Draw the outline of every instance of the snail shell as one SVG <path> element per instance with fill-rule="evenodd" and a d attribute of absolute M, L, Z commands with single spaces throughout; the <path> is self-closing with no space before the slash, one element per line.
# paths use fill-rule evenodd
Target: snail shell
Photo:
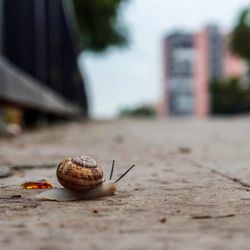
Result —
<path fill-rule="evenodd" d="M 57 172 L 57 178 L 60 184 L 66 188 L 75 191 L 82 191 L 94 188 L 95 187 L 103 182 L 103 172 L 101 168 L 97 164 L 95 160 L 88 156 L 79 156 L 75 158 L 68 158 L 64 160 L 58 165 Z"/>

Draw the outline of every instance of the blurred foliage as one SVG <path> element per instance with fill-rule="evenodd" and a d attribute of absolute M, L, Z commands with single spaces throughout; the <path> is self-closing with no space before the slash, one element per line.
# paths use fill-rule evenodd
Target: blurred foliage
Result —
<path fill-rule="evenodd" d="M 150 106 L 148 106 L 142 105 L 144 106 L 140 106 L 133 108 L 125 108 L 121 110 L 120 115 L 122 117 L 152 117 L 156 115 L 156 112 L 154 108 Z"/>
<path fill-rule="evenodd" d="M 121 24 L 119 16 L 119 11 L 123 4 L 129 0 L 74 0 L 75 9 L 79 24 L 80 28 L 81 35 L 84 48 L 91 51 L 100 52 L 106 50 L 110 46 L 123 46 L 128 42 L 127 37 L 127 31 L 125 27 Z"/>
<path fill-rule="evenodd" d="M 213 81 L 210 85 L 211 100 L 210 105 L 211 105 L 210 109 L 212 114 L 235 114 L 250 111 L 250 89 L 249 85 L 243 84 L 239 79 L 235 78 L 220 80 Z"/>
<path fill-rule="evenodd" d="M 236 54 L 243 58 L 247 61 L 249 66 L 250 66 L 250 7 L 244 9 L 241 13 L 238 21 L 232 32 L 231 47 L 232 51 Z"/>

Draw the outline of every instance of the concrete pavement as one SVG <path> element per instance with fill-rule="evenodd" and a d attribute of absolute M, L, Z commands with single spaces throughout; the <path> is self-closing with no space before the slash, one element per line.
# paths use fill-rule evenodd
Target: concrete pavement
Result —
<path fill-rule="evenodd" d="M 250 118 L 197 120 L 187 119 L 159 120 L 125 120 L 106 122 L 71 123 L 35 131 L 26 132 L 16 139 L 0 139 L 0 164 L 13 167 L 12 176 L 0 180 L 0 235 L 1 249 L 110 249 L 243 249 L 249 249 L 250 241 L 250 153 Z M 116 167 L 114 175 L 117 176 L 134 163 L 138 167 L 128 174 L 119 184 L 117 194 L 113 196 L 87 201 L 68 202 L 64 203 L 34 200 L 34 197 L 40 190 L 23 190 L 18 186 L 25 181 L 46 178 L 55 186 L 59 186 L 55 176 L 55 165 L 64 158 L 84 154 L 91 155 L 103 168 L 108 177 L 112 160 L 116 159 Z"/>

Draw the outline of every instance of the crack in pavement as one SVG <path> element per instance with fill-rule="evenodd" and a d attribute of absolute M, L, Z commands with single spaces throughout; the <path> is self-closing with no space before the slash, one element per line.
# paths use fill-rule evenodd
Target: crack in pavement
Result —
<path fill-rule="evenodd" d="M 46 163 L 44 164 L 24 164 L 16 165 L 12 165 L 9 167 L 13 170 L 31 169 L 43 169 L 56 168 L 58 164 L 56 163 L 50 163 L 46 164 Z"/>
<path fill-rule="evenodd" d="M 250 188 L 250 184 L 247 183 L 239 179 L 240 178 L 233 177 L 217 170 L 216 170 L 198 162 L 188 159 L 189 162 L 193 164 L 197 167 L 203 169 L 207 169 L 211 171 L 213 173 L 229 180 L 241 185 L 241 186 L 245 187 Z"/>
<path fill-rule="evenodd" d="M 209 215 L 198 215 L 190 217 L 193 219 L 199 219 L 197 220 L 202 219 L 214 219 L 227 218 L 237 216 L 234 214 L 227 214 L 225 215 L 213 215 L 215 216 Z"/>

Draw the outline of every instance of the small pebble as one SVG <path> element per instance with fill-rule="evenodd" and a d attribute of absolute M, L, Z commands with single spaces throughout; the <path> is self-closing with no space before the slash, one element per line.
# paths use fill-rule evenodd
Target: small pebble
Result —
<path fill-rule="evenodd" d="M 118 144 L 122 144 L 124 141 L 124 137 L 121 135 L 115 135 L 114 138 L 114 142 Z"/>
<path fill-rule="evenodd" d="M 167 219 L 166 218 L 162 218 L 158 221 L 161 223 L 166 223 Z"/>
<path fill-rule="evenodd" d="M 21 198 L 21 195 L 19 194 L 14 194 L 10 197 L 13 198 Z"/>
<path fill-rule="evenodd" d="M 11 175 L 11 168 L 7 166 L 0 166 L 0 178 L 5 178 Z"/>
<path fill-rule="evenodd" d="M 191 153 L 191 149 L 187 147 L 180 147 L 178 150 L 179 152 L 183 154 L 187 154 Z"/>
<path fill-rule="evenodd" d="M 99 213 L 100 212 L 96 209 L 94 209 L 93 212 L 95 214 Z"/>

